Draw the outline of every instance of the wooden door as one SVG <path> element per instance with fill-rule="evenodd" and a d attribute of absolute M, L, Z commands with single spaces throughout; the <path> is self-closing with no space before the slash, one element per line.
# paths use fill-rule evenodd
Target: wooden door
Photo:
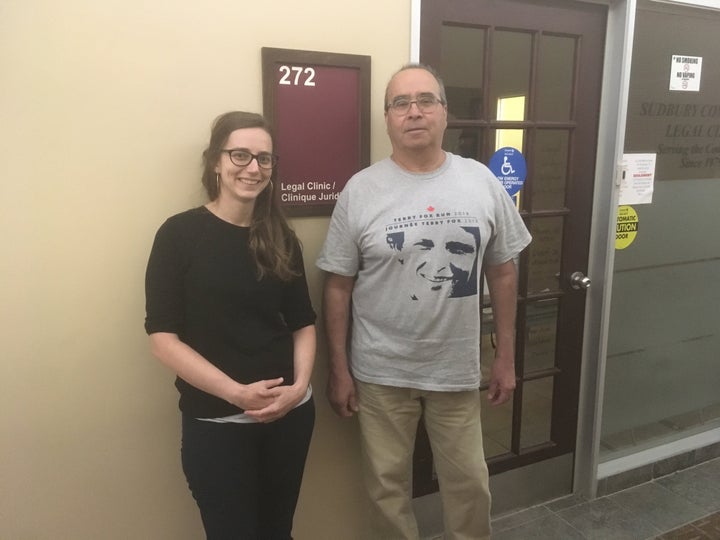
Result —
<path fill-rule="evenodd" d="M 517 387 L 512 401 L 498 408 L 489 407 L 482 391 L 484 450 L 492 475 L 575 452 L 585 296 L 581 279 L 587 270 L 606 15 L 605 6 L 569 1 L 487 0 L 422 0 L 420 61 L 436 68 L 443 79 L 448 99 L 448 129 L 443 143 L 446 150 L 487 163 L 497 149 L 508 145 L 518 149 L 527 161 L 527 178 L 516 198 L 519 210 L 534 238 L 531 245 L 520 257 L 516 353 Z M 414 483 L 416 496 L 437 491 L 428 439 L 421 427 L 416 448 Z M 484 299 L 482 336 L 483 372 L 486 376 L 493 354 L 492 318 L 487 295 Z"/>

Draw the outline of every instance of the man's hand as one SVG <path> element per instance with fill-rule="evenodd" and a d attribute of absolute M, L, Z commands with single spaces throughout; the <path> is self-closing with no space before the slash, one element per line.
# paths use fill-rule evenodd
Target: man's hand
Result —
<path fill-rule="evenodd" d="M 331 369 L 328 380 L 326 391 L 327 398 L 336 414 L 341 417 L 349 417 L 358 411 L 355 384 L 348 370 L 341 370 Z"/>
<path fill-rule="evenodd" d="M 494 362 L 492 367 L 490 384 L 488 391 L 488 399 L 493 406 L 501 405 L 509 400 L 516 385 L 514 362 L 512 358 L 508 359 L 497 357 Z"/>

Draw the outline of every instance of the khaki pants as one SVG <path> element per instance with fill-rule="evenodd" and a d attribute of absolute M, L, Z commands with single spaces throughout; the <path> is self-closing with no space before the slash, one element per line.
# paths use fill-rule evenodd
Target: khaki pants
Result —
<path fill-rule="evenodd" d="M 417 424 L 423 410 L 438 477 L 443 508 L 445 540 L 481 540 L 490 538 L 490 497 L 488 483 L 488 471 L 483 454 L 479 391 L 447 392 L 426 391 L 356 382 L 359 399 L 359 419 L 361 431 L 363 470 L 371 505 L 374 539 L 393 540 L 416 540 L 419 536 L 411 502 L 412 460 Z"/>

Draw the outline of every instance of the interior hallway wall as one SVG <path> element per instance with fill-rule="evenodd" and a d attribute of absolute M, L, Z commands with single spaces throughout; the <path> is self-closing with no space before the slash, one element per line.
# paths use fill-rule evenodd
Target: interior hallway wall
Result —
<path fill-rule="evenodd" d="M 387 78 L 409 58 L 410 1 L 367 0 L 358 6 L 324 0 L 250 2 L 219 0 L 205 4 L 184 0 L 64 0 L 0 0 L 0 237 L 0 487 L 0 537 L 10 539 L 201 539 L 200 518 L 186 487 L 179 460 L 179 415 L 172 375 L 151 358 L 143 328 L 145 264 L 156 228 L 170 215 L 205 202 L 199 179 L 201 154 L 213 117 L 232 108 L 262 111 L 260 48 L 264 46 L 370 55 L 372 59 L 372 161 L 389 153 L 382 115 L 382 95 Z M 335 418 L 324 397 L 326 358 L 321 347 L 314 378 L 318 417 L 296 520 L 295 535 L 298 539 L 352 539 L 364 531 L 356 423 Z M 321 276 L 313 264 L 325 234 L 328 218 L 306 218 L 293 221 L 304 245 L 313 302 L 320 309 Z"/>

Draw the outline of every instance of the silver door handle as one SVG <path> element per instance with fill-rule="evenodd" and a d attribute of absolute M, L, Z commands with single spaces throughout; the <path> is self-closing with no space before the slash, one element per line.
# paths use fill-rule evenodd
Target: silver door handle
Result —
<path fill-rule="evenodd" d="M 587 290 L 591 284 L 591 280 L 580 271 L 576 271 L 570 275 L 570 283 L 572 288 L 578 290 Z"/>

